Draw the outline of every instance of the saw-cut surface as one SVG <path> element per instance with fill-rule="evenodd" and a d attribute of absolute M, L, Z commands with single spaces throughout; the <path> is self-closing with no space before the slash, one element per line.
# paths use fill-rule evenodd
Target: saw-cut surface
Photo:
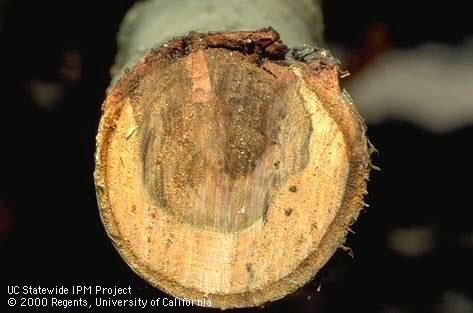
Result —
<path fill-rule="evenodd" d="M 283 297 L 311 279 L 344 241 L 349 226 L 356 218 L 361 207 L 369 166 L 369 160 L 364 125 L 354 110 L 348 96 L 340 92 L 337 75 L 337 62 L 323 50 L 296 50 L 289 53 L 273 30 L 263 30 L 258 32 L 217 33 L 206 34 L 192 33 L 186 37 L 173 40 L 152 51 L 122 77 L 109 93 L 103 107 L 97 142 L 95 179 L 101 215 L 108 233 L 121 255 L 134 270 L 153 285 L 177 297 L 198 300 L 208 299 L 213 306 L 222 308 L 254 306 Z"/>

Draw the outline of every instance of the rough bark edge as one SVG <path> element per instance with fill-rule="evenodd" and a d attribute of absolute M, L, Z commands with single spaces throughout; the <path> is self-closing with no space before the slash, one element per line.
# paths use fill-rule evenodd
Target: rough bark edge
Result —
<path fill-rule="evenodd" d="M 154 286 L 176 297 L 191 299 L 210 299 L 212 306 L 220 309 L 256 306 L 279 299 L 293 292 L 311 280 L 344 242 L 350 225 L 355 222 L 364 203 L 363 196 L 366 192 L 366 184 L 371 166 L 369 158 L 368 140 L 365 136 L 365 124 L 355 109 L 349 96 L 341 92 L 338 82 L 338 61 L 330 57 L 325 50 L 313 49 L 309 65 L 300 61 L 309 61 L 293 52 L 292 65 L 303 72 L 302 77 L 316 94 L 326 110 L 333 118 L 342 132 L 350 154 L 350 162 L 347 183 L 341 207 L 322 240 L 318 249 L 301 263 L 294 272 L 276 282 L 257 291 L 231 294 L 205 294 L 199 291 L 182 286 L 142 264 L 137 256 L 128 248 L 117 227 L 109 202 L 108 195 L 105 191 L 107 173 L 102 161 L 106 159 L 106 151 L 109 144 L 110 136 L 115 127 L 116 117 L 120 115 L 122 107 L 117 105 L 132 93 L 137 80 L 161 58 L 171 61 L 186 55 L 194 49 L 221 47 L 245 53 L 249 43 L 248 38 L 252 41 L 251 47 L 259 49 L 257 55 L 261 58 L 282 59 L 287 50 L 274 30 L 269 29 L 256 32 L 211 33 L 207 34 L 191 33 L 186 37 L 169 41 L 160 48 L 153 50 L 139 61 L 132 70 L 125 73 L 111 90 L 102 108 L 102 116 L 97 137 L 96 152 L 96 166 L 94 174 L 100 216 L 107 232 L 117 250 L 134 272 Z M 203 45 L 200 39 L 203 35 L 207 39 Z"/>
<path fill-rule="evenodd" d="M 280 30 L 284 29 L 286 33 L 283 39 L 286 43 L 290 42 L 294 45 L 302 43 L 323 46 L 325 41 L 323 37 L 324 27 L 321 0 L 260 0 L 260 5 L 235 5 L 235 3 L 246 1 L 236 0 L 226 1 L 223 8 L 218 3 L 207 0 L 213 4 L 209 7 L 191 13 L 195 16 L 206 15 L 209 9 L 224 9 L 232 19 L 216 25 L 209 25 L 204 22 L 200 25 L 196 25 L 180 16 L 176 17 L 184 29 L 205 30 L 222 31 L 251 30 L 270 25 L 274 26 Z M 121 23 L 117 36 L 117 45 L 118 49 L 114 64 L 111 69 L 111 85 L 113 85 L 121 75 L 124 69 L 133 65 L 153 47 L 157 47 L 170 39 L 162 34 L 161 29 L 172 27 L 160 21 L 163 13 L 175 10 L 177 12 L 182 11 L 191 0 L 181 1 L 180 5 L 164 6 L 162 1 L 158 0 L 137 1 L 127 12 Z M 275 7 L 283 8 L 285 12 L 297 12 L 297 18 L 287 19 L 271 9 Z M 302 22 L 308 32 L 306 36 L 299 37 L 301 29 L 291 23 L 297 20 Z M 274 12 L 269 16 L 260 16 L 260 12 L 252 13 L 261 6 L 266 7 Z M 131 40 L 141 33 L 150 29 L 155 29 L 146 38 L 142 38 L 138 43 Z M 255 19 L 261 25 L 255 26 Z M 177 32 L 175 36 L 181 35 Z M 232 20 L 237 20 L 237 24 Z"/>

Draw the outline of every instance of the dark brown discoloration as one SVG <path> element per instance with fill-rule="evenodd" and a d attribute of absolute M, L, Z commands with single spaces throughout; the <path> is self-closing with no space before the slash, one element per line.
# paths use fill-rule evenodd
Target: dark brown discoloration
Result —
<path fill-rule="evenodd" d="M 247 272 L 250 276 L 252 279 L 254 276 L 253 264 L 251 263 L 246 263 L 245 266 Z"/>
<path fill-rule="evenodd" d="M 297 187 L 295 186 L 291 186 L 289 189 L 289 191 L 294 193 L 297 192 Z"/>
<path fill-rule="evenodd" d="M 268 147 L 277 143 L 281 122 L 287 113 L 286 105 L 281 97 L 284 92 L 284 85 L 268 76 L 262 75 L 260 71 L 247 65 L 230 64 L 222 70 L 228 74 L 223 76 L 211 75 L 219 78 L 213 80 L 216 96 L 222 103 L 224 118 L 223 122 L 225 139 L 224 154 L 224 169 L 233 179 L 251 172 L 255 167 L 257 162 Z"/>
<path fill-rule="evenodd" d="M 308 147 L 311 130 L 309 119 L 305 117 L 304 102 L 297 97 L 294 87 L 295 76 L 283 65 L 272 66 L 267 59 L 264 63 L 257 61 L 266 56 L 263 50 L 278 42 L 278 37 L 272 33 L 205 34 L 194 33 L 156 52 L 177 56 L 164 58 L 170 63 L 159 72 L 159 76 L 151 76 L 152 81 L 144 81 L 136 89 L 131 100 L 139 125 L 143 182 L 152 201 L 162 208 L 193 224 L 230 231 L 250 225 L 261 216 L 265 221 L 267 211 L 271 204 L 273 192 L 291 176 L 305 167 L 308 159 Z M 247 48 L 249 36 L 254 40 L 253 55 Z M 291 155 L 292 160 L 285 162 L 285 155 Z M 227 49 L 211 48 L 219 45 Z M 288 130 L 298 135 L 292 136 Z"/>
<path fill-rule="evenodd" d="M 293 208 L 287 208 L 284 210 L 285 216 L 289 217 L 292 213 L 293 212 Z"/>

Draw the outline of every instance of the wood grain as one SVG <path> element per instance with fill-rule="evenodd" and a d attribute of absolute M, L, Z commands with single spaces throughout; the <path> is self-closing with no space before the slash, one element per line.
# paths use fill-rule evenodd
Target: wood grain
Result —
<path fill-rule="evenodd" d="M 344 241 L 348 228 L 359 214 L 370 166 L 364 124 L 353 108 L 351 100 L 338 86 L 338 63 L 324 50 L 307 48 L 288 51 L 275 31 L 269 29 L 254 32 L 212 33 L 191 33 L 186 37 L 173 40 L 152 51 L 118 81 L 105 99 L 97 140 L 95 180 L 101 216 L 109 236 L 127 263 L 141 276 L 155 286 L 177 297 L 191 299 L 208 299 L 214 307 L 225 308 L 254 306 L 283 297 L 311 279 Z"/>

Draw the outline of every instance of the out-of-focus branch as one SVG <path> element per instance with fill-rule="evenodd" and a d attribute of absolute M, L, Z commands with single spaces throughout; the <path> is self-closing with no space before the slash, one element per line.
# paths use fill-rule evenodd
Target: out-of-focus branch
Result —
<path fill-rule="evenodd" d="M 404 119 L 434 131 L 443 132 L 467 125 L 473 124 L 473 39 L 460 46 L 456 47 L 437 44 L 424 45 L 414 49 L 406 50 L 393 50 L 381 56 L 373 63 L 369 65 L 356 75 L 347 87 L 350 93 L 357 101 L 357 105 L 363 117 L 370 123 L 376 123 L 388 118 Z"/>

